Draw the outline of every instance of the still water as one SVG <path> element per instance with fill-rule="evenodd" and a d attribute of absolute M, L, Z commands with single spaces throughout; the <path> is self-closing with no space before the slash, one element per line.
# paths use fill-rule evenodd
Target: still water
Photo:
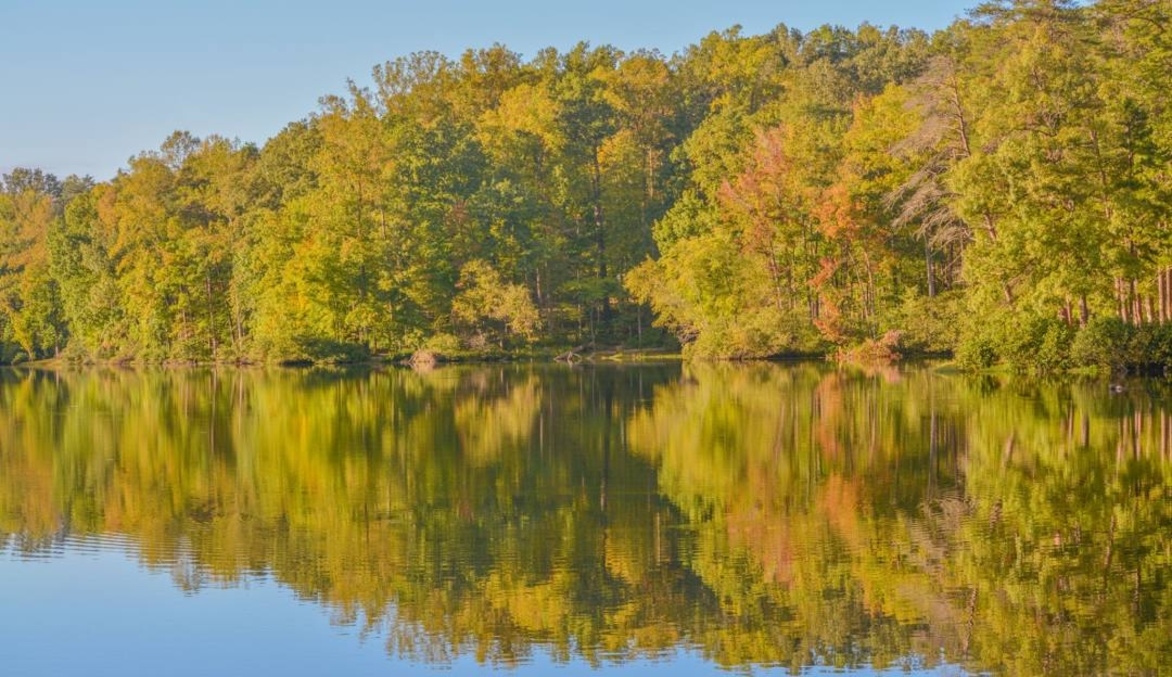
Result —
<path fill-rule="evenodd" d="M 967 377 L 926 367 L 855 372 L 822 365 L 688 366 L 489 367 L 341 372 L 296 371 L 0 371 L 0 675 L 243 674 L 657 674 L 1158 674 L 1172 670 L 1172 393 L 1150 381 L 1113 394 L 1103 383 L 1031 383 Z"/>

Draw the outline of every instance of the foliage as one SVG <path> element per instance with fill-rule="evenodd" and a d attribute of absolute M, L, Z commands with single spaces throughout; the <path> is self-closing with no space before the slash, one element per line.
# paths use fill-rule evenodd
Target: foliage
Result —
<path fill-rule="evenodd" d="M 1109 372 L 1123 372 L 1131 370 L 1143 373 L 1150 372 L 1163 372 L 1172 361 L 1172 328 L 1166 325 L 1144 325 L 1137 327 L 1125 323 L 1117 318 L 1096 318 L 1077 334 L 1071 348 L 1072 361 L 1078 366 L 1096 368 Z"/>
<path fill-rule="evenodd" d="M 1128 357 L 1125 348 L 1129 343 L 1133 333 L 1131 327 L 1118 318 L 1106 317 L 1093 319 L 1088 325 L 1078 332 L 1071 347 L 1071 358 L 1076 365 L 1082 367 L 1096 367 L 1111 371 L 1117 371 L 1126 367 Z"/>
<path fill-rule="evenodd" d="M 902 328 L 902 344 L 909 352 L 925 354 L 943 354 L 951 352 L 958 344 L 960 333 L 963 297 L 959 290 L 950 290 L 931 297 L 912 294 L 896 309 L 897 317 L 890 321 L 890 325 Z"/>
<path fill-rule="evenodd" d="M 955 352 L 963 364 L 1044 371 L 1103 361 L 1094 328 L 1071 357 L 1072 337 L 1111 317 L 1136 330 L 1123 362 L 1136 370 L 1168 366 L 1163 328 L 1172 322 L 1172 111 L 1168 105 L 1171 12 L 1166 3 L 1143 0 L 996 0 L 935 34 L 866 25 L 747 35 L 737 28 L 711 33 L 674 56 L 580 44 L 566 51 L 544 50 L 528 61 L 498 45 L 452 58 L 424 51 L 374 67 L 368 87 L 355 83 L 260 146 L 177 131 L 106 183 L 15 168 L 0 191 L 0 356 L 84 355 L 86 359 L 217 362 L 300 360 L 323 352 L 312 346 L 357 346 L 360 354 L 407 354 L 435 336 L 453 335 L 465 346 L 546 344 L 645 345 L 647 318 L 666 331 L 694 358 L 759 358 L 798 353 L 835 353 L 900 331 L 908 351 Z"/>
<path fill-rule="evenodd" d="M 1059 320 L 1002 310 L 1002 314 L 989 321 L 988 317 L 979 316 L 979 320 L 971 320 L 962 333 L 957 354 L 958 362 L 965 367 L 979 369 L 990 367 L 1000 361 L 1016 371 L 1048 373 L 1060 372 L 1070 367 L 1071 346 L 1075 336 L 1075 329 Z"/>
<path fill-rule="evenodd" d="M 490 339 L 503 345 L 508 335 L 514 335 L 523 341 L 531 341 L 535 338 L 540 319 L 537 310 L 524 286 L 504 283 L 499 273 L 484 261 L 474 260 L 463 266 L 457 286 L 459 290 L 452 303 L 453 314 L 458 322 L 469 328 L 474 340 L 482 342 Z"/>

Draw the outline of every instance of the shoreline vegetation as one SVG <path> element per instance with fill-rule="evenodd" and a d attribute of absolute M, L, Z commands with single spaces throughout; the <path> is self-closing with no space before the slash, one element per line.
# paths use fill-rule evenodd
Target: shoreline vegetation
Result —
<path fill-rule="evenodd" d="M 56 359 L 75 363 L 330 364 L 409 359 L 578 359 L 577 346 L 607 346 L 616 360 L 656 351 L 689 359 L 750 360 L 800 354 L 868 364 L 917 355 L 951 355 L 960 369 L 1052 373 L 1075 371 L 1162 374 L 1172 363 L 1172 35 L 1172 5 L 1148 0 L 997 0 L 936 33 L 897 28 L 824 26 L 805 34 L 781 25 L 769 33 L 713 32 L 674 55 L 581 44 L 565 52 L 547 48 L 528 60 L 498 44 L 454 58 L 425 51 L 390 61 L 261 145 L 176 131 L 156 150 L 139 153 L 109 182 L 17 168 L 0 181 L 0 364 Z"/>
<path fill-rule="evenodd" d="M 349 356 L 345 359 L 290 359 L 274 362 L 247 360 L 222 362 L 176 359 L 153 361 L 130 359 L 82 359 L 75 356 L 57 356 L 34 360 L 20 360 L 0 365 L 4 366 L 55 369 L 82 366 L 125 368 L 152 366 L 181 368 L 224 367 L 368 367 L 393 366 L 426 369 L 447 365 L 510 363 L 563 363 L 568 365 L 591 364 L 618 364 L 679 362 L 684 359 L 681 351 L 664 348 L 627 349 L 619 347 L 579 347 L 562 350 L 550 348 L 527 348 L 514 350 L 470 351 L 444 354 L 426 350 L 400 354 Z M 763 359 L 778 362 L 796 362 L 826 359 L 824 355 L 781 355 Z"/>
<path fill-rule="evenodd" d="M 508 364 L 562 364 L 570 367 L 592 365 L 656 365 L 694 361 L 688 358 L 679 350 L 664 348 L 629 349 L 608 347 L 593 349 L 527 349 L 506 351 L 441 354 L 422 350 L 411 354 L 373 355 L 362 358 L 331 360 L 290 359 L 276 362 L 241 360 L 229 362 L 215 362 L 192 360 L 176 360 L 150 361 L 130 359 L 104 360 L 57 357 L 0 364 L 0 368 L 6 367 L 51 370 L 84 367 L 134 369 L 154 367 L 179 369 L 226 368 L 258 368 L 273 367 L 297 369 L 320 368 L 335 369 L 396 367 L 424 371 L 446 366 Z M 831 354 L 807 353 L 778 354 L 764 357 L 729 359 L 708 358 L 700 361 L 715 363 L 743 363 L 802 364 L 827 363 L 867 370 L 876 367 L 882 368 L 902 364 L 936 364 L 938 370 L 953 372 L 960 370 L 951 353 L 892 354 L 881 350 L 877 353 L 865 345 Z M 999 367 L 981 370 L 987 374 L 1004 370 Z M 1074 370 L 1074 373 L 1094 375 L 1096 371 Z"/>

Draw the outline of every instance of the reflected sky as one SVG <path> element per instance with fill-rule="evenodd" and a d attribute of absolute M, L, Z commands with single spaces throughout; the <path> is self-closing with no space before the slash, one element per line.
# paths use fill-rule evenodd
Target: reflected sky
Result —
<path fill-rule="evenodd" d="M 719 671 L 697 654 L 680 650 L 661 660 L 592 665 L 579 661 L 553 662 L 548 654 L 539 654 L 521 667 L 482 666 L 471 656 L 459 657 L 449 663 L 431 666 L 409 661 L 390 661 L 378 636 L 365 636 L 349 625 L 333 623 L 314 605 L 267 577 L 253 577 L 232 586 L 205 588 L 196 593 L 185 593 L 175 587 L 167 571 L 143 567 L 124 542 L 107 540 L 68 543 L 50 553 L 32 557 L 8 551 L 0 552 L 0 618 L 4 672 L 13 675 L 91 675 L 95 677 L 156 674 L 201 677 L 211 674 L 356 675 L 428 675 L 490 673 L 504 674 L 611 675 L 707 675 Z M 961 675 L 959 668 L 947 666 L 932 670 L 896 669 L 884 671 L 862 668 L 844 673 L 858 675 Z M 781 675 L 788 671 L 759 669 L 720 670 L 723 674 Z M 844 674 L 842 670 L 810 669 L 805 674 Z"/>

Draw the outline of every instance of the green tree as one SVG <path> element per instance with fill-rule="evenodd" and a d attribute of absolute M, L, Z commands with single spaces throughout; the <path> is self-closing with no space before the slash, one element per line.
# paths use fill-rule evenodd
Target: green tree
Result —
<path fill-rule="evenodd" d="M 60 290 L 50 271 L 49 238 L 57 216 L 61 185 L 55 176 L 36 170 L 18 169 L 5 175 L 0 185 L 0 236 L 0 336 L 4 341 L 19 346 L 26 358 L 40 358 L 54 355 L 64 346 L 68 336 L 68 330 L 61 309 Z"/>
<path fill-rule="evenodd" d="M 522 285 L 505 283 L 498 272 L 482 260 L 472 260 L 462 268 L 458 285 L 459 291 L 453 302 L 453 313 L 458 323 L 469 326 L 471 334 L 470 341 L 483 345 L 486 341 L 498 343 L 503 347 L 511 335 L 525 342 L 535 339 L 539 323 L 539 316 L 526 288 Z"/>

